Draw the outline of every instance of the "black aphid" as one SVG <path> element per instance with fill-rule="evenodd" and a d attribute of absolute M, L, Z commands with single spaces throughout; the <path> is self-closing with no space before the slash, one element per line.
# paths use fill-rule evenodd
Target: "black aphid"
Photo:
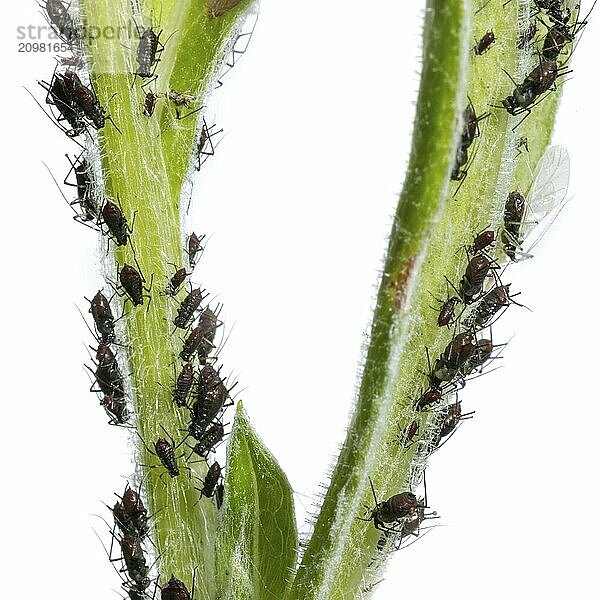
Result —
<path fill-rule="evenodd" d="M 193 452 L 200 457 L 206 460 L 208 456 L 223 439 L 225 434 L 223 425 L 219 422 L 215 422 L 203 433 L 197 438 L 197 442 L 193 447 Z"/>
<path fill-rule="evenodd" d="M 169 282 L 165 291 L 165 294 L 172 297 L 178 294 L 188 274 L 184 266 L 180 268 L 178 268 L 169 281 Z"/>
<path fill-rule="evenodd" d="M 209 468 L 205 477 L 204 481 L 203 486 L 200 491 L 201 496 L 208 497 L 212 497 L 215 493 L 217 486 L 221 479 L 222 470 L 218 462 L 215 461 Z"/>
<path fill-rule="evenodd" d="M 516 260 L 516 252 L 522 243 L 520 232 L 523 220 L 525 214 L 526 204 L 525 198 L 517 190 L 509 193 L 504 210 L 503 229 L 501 235 L 501 239 L 505 253 L 512 261 Z"/>
<path fill-rule="evenodd" d="M 204 330 L 198 326 L 193 329 L 188 336 L 185 341 L 182 349 L 180 353 L 180 358 L 185 361 L 189 362 L 197 351 L 201 344 L 204 338 Z"/>
<path fill-rule="evenodd" d="M 45 8 L 46 18 L 48 22 L 59 37 L 68 43 L 74 42 L 78 37 L 78 32 L 74 22 L 67 9 L 61 0 L 46 0 L 44 8 Z"/>
<path fill-rule="evenodd" d="M 439 388 L 440 384 L 452 381 L 456 376 L 461 374 L 461 370 L 464 366 L 474 355 L 478 348 L 477 344 L 477 340 L 474 334 L 469 332 L 464 332 L 456 335 L 436 361 L 430 377 L 431 384 L 433 388 Z"/>
<path fill-rule="evenodd" d="M 130 416 L 125 399 L 123 397 L 104 395 L 100 402 L 100 404 L 105 410 L 110 417 L 109 424 L 114 425 L 124 425 L 128 421 Z"/>
<path fill-rule="evenodd" d="M 149 570 L 145 557 L 140 537 L 136 535 L 126 534 L 120 541 L 122 556 L 129 578 L 139 586 L 145 589 L 149 584 L 148 574 Z"/>
<path fill-rule="evenodd" d="M 457 297 L 452 297 L 445 301 L 440 309 L 438 316 L 437 323 L 439 327 L 446 326 L 454 322 L 455 318 L 455 311 L 457 306 L 461 303 L 461 299 Z"/>
<path fill-rule="evenodd" d="M 494 243 L 495 239 L 495 232 L 492 230 L 487 230 L 480 233 L 475 237 L 471 246 L 467 249 L 469 254 L 476 254 L 486 249 Z"/>
<path fill-rule="evenodd" d="M 147 27 L 141 35 L 137 51 L 136 59 L 139 66 L 135 74 L 143 78 L 148 78 L 153 77 L 154 68 L 158 61 L 157 55 L 164 49 L 160 41 L 160 36 L 162 31 L 157 34 L 152 27 Z"/>
<path fill-rule="evenodd" d="M 185 329 L 194 316 L 195 313 L 199 308 L 202 301 L 205 297 L 204 292 L 201 288 L 196 288 L 191 290 L 184 300 L 180 304 L 177 315 L 173 321 L 176 327 Z"/>
<path fill-rule="evenodd" d="M 144 291 L 149 292 L 151 289 L 144 286 L 145 280 L 141 274 L 136 269 L 130 265 L 124 264 L 119 273 L 119 279 L 121 285 L 134 306 L 143 305 L 143 301 L 144 297 L 149 297 Z"/>
<path fill-rule="evenodd" d="M 175 454 L 174 449 L 172 444 L 163 438 L 159 438 L 155 443 L 155 453 L 167 471 L 171 478 L 177 477 L 180 473 Z"/>
<path fill-rule="evenodd" d="M 127 484 L 122 497 L 115 504 L 112 511 L 116 524 L 124 535 L 137 536 L 143 539 L 149 532 L 149 518 L 145 507 L 139 494 Z"/>
<path fill-rule="evenodd" d="M 105 126 L 106 119 L 105 112 L 98 99 L 93 89 L 84 85 L 74 71 L 68 70 L 64 72 L 63 77 L 70 91 L 72 102 L 75 108 L 81 112 L 85 117 L 89 121 L 93 124 L 94 128 L 99 130 Z"/>
<path fill-rule="evenodd" d="M 202 252 L 203 248 L 201 244 L 205 236 L 198 237 L 193 231 L 189 237 L 187 243 L 187 251 L 189 260 L 189 264 L 193 267 L 196 263 L 197 255 Z"/>
<path fill-rule="evenodd" d="M 173 396 L 177 405 L 181 407 L 186 406 L 188 398 L 194 382 L 194 367 L 192 363 L 186 363 L 183 367 L 176 381 L 175 387 L 173 391 Z"/>

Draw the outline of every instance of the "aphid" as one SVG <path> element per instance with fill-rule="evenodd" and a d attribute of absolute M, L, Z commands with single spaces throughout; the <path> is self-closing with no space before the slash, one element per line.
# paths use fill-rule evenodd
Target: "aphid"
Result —
<path fill-rule="evenodd" d="M 181 407 L 186 406 L 187 399 L 193 386 L 194 378 L 194 367 L 192 363 L 186 363 L 183 367 L 177 379 L 173 393 L 174 399 L 177 405 Z"/>
<path fill-rule="evenodd" d="M 110 417 L 109 424 L 114 425 L 124 425 L 129 419 L 129 412 L 124 398 L 120 398 L 108 395 L 104 395 L 100 403 Z"/>
<path fill-rule="evenodd" d="M 197 153 L 197 157 L 196 170 L 200 171 L 202 165 L 209 157 L 214 155 L 215 151 L 215 146 L 212 141 L 212 136 L 221 133 L 222 129 L 216 132 L 210 132 L 215 128 L 214 124 L 209 127 L 203 117 L 203 124 L 198 139 L 196 151 Z"/>
<path fill-rule="evenodd" d="M 443 303 L 438 316 L 437 323 L 439 327 L 446 326 L 454 322 L 455 318 L 455 311 L 457 306 L 461 303 L 461 299 L 457 297 L 451 297 Z"/>
<path fill-rule="evenodd" d="M 150 292 L 150 288 L 144 288 L 145 279 L 132 265 L 124 264 L 119 273 L 119 278 L 121 285 L 134 306 L 143 305 L 143 301 L 144 297 L 150 297 L 144 293 L 144 291 Z"/>
<path fill-rule="evenodd" d="M 100 344 L 96 353 L 96 357 L 98 364 L 94 373 L 99 390 L 115 402 L 123 400 L 124 396 L 124 390 L 122 377 L 115 357 L 108 346 L 104 344 Z M 91 391 L 97 391 L 92 386 Z"/>
<path fill-rule="evenodd" d="M 382 502 L 378 502 L 376 496 L 372 482 L 370 482 L 373 495 L 376 504 L 374 509 L 365 508 L 370 511 L 369 518 L 362 520 L 369 521 L 373 520 L 375 529 L 386 532 L 399 532 L 394 527 L 390 527 L 385 524 L 389 523 L 396 523 L 402 520 L 413 516 L 418 513 L 419 509 L 427 507 L 419 501 L 413 493 L 409 492 L 404 492 L 397 494 Z"/>
<path fill-rule="evenodd" d="M 46 100 L 46 104 L 55 106 L 61 115 L 57 118 L 58 126 L 70 137 L 75 137 L 81 134 L 85 128 L 85 124 L 83 120 L 83 116 L 74 103 L 74 93 L 64 75 L 55 71 L 50 84 L 43 81 L 38 82 L 41 87 L 47 91 Z M 70 130 L 61 125 L 62 121 L 66 121 L 71 128 Z"/>
<path fill-rule="evenodd" d="M 172 297 L 178 294 L 188 274 L 184 266 L 180 268 L 178 268 L 169 281 L 169 282 L 165 291 L 165 294 Z"/>
<path fill-rule="evenodd" d="M 136 535 L 140 538 L 144 538 L 149 533 L 148 516 L 147 511 L 141 499 L 140 495 L 127 484 L 122 497 L 114 506 L 112 510 L 116 523 L 124 535 Z"/>
<path fill-rule="evenodd" d="M 149 78 L 154 76 L 154 68 L 158 61 L 157 54 L 163 51 L 163 46 L 160 42 L 160 36 L 162 32 L 155 33 L 152 27 L 147 27 L 141 35 L 137 51 L 136 59 L 139 65 L 138 69 L 134 73 L 143 78 Z"/>
<path fill-rule="evenodd" d="M 225 489 L 223 482 L 220 482 L 217 486 L 215 493 L 215 499 L 217 508 L 220 509 L 222 506 L 224 501 Z"/>
<path fill-rule="evenodd" d="M 143 106 L 143 114 L 148 117 L 152 117 L 154 113 L 159 96 L 151 91 L 146 93 Z"/>
<path fill-rule="evenodd" d="M 477 42 L 473 49 L 473 51 L 476 55 L 480 55 L 487 51 L 493 43 L 495 43 L 496 39 L 493 31 L 491 30 L 486 32 L 482 38 Z"/>
<path fill-rule="evenodd" d="M 184 329 L 186 328 L 205 297 L 203 288 L 196 288 L 191 290 L 184 300 L 181 303 L 178 309 L 178 313 L 173 322 L 176 327 Z"/>
<path fill-rule="evenodd" d="M 183 92 L 177 92 L 173 90 L 169 90 L 166 94 L 166 98 L 170 100 L 175 106 L 180 107 L 191 108 L 191 103 L 197 100 L 196 96 Z"/>
<path fill-rule="evenodd" d="M 209 426 L 219 414 L 226 406 L 226 402 L 230 397 L 230 391 L 212 366 L 208 365 L 201 369 L 198 386 L 198 398 L 191 408 L 191 420 L 188 430 L 191 436 L 198 440 L 200 440 Z"/>
<path fill-rule="evenodd" d="M 215 422 L 203 433 L 197 438 L 197 442 L 192 449 L 195 454 L 206 460 L 208 456 L 221 441 L 222 441 L 225 434 L 223 425 L 219 422 Z"/>
<path fill-rule="evenodd" d="M 419 430 L 419 421 L 414 420 L 408 424 L 402 432 L 401 437 L 401 442 L 404 447 L 410 447 L 413 443 L 414 438 L 418 434 Z"/>
<path fill-rule="evenodd" d="M 159 438 L 155 443 L 155 453 L 167 471 L 171 478 L 177 477 L 180 473 L 175 454 L 173 445 L 163 438 Z"/>
<path fill-rule="evenodd" d="M 518 37 L 517 44 L 517 49 L 525 49 L 533 39 L 537 32 L 537 22 L 534 20 L 529 23 L 528 28 L 521 32 Z"/>
<path fill-rule="evenodd" d="M 449 343 L 444 351 L 436 362 L 430 376 L 431 384 L 434 389 L 439 387 L 440 383 L 445 382 L 449 382 L 460 373 L 462 368 L 477 350 L 477 341 L 474 334 L 468 332 L 464 332 L 456 335 L 453 340 Z"/>
<path fill-rule="evenodd" d="M 167 585 L 161 588 L 161 600 L 191 600 L 189 591 L 187 589 L 184 583 L 172 575 Z M 195 588 L 192 584 L 192 590 Z"/>
<path fill-rule="evenodd" d="M 193 231 L 189 237 L 187 243 L 187 248 L 189 263 L 192 267 L 195 266 L 196 260 L 199 253 L 203 251 L 201 243 L 205 236 L 204 235 L 199 238 Z"/>
<path fill-rule="evenodd" d="M 221 324 L 218 317 L 218 309 L 216 314 L 211 308 L 205 308 L 201 314 L 198 321 L 198 325 L 204 329 L 204 337 L 198 349 L 198 355 L 200 364 L 205 365 L 211 352 L 215 347 L 213 343 L 215 338 L 217 329 Z"/>
<path fill-rule="evenodd" d="M 478 117 L 470 100 L 463 113 L 463 129 L 460 141 L 456 151 L 455 162 L 451 175 L 452 180 L 460 181 L 466 176 L 467 170 L 462 168 L 468 163 L 468 150 L 476 138 L 480 135 L 478 123 L 489 116 L 489 112 L 483 115 Z"/>
<path fill-rule="evenodd" d="M 148 575 L 149 571 L 145 558 L 144 553 L 139 536 L 127 534 L 123 536 L 120 542 L 123 560 L 125 564 L 128 574 L 131 580 L 145 588 L 149 585 Z"/>
<path fill-rule="evenodd" d="M 482 292 L 485 281 L 491 269 L 498 268 L 494 261 L 483 254 L 477 254 L 470 259 L 467 266 L 459 287 L 460 297 L 465 304 L 470 304 L 474 302 Z"/>
<path fill-rule="evenodd" d="M 442 440 L 442 439 L 449 436 L 455 432 L 461 420 L 465 420 L 471 418 L 474 413 L 474 411 L 468 413 L 462 414 L 461 402 L 457 402 L 446 407 L 446 414 L 443 421 L 436 441 L 434 445 L 438 448 Z"/>
<path fill-rule="evenodd" d="M 494 243 L 495 239 L 495 232 L 492 230 L 487 230 L 480 233 L 475 237 L 471 246 L 466 250 L 470 254 L 476 254 L 486 249 Z"/>
<path fill-rule="evenodd" d="M 45 7 L 46 19 L 58 36 L 66 42 L 71 43 L 79 36 L 73 20 L 64 5 L 60 0 L 46 0 Z"/>
<path fill-rule="evenodd" d="M 486 362 L 490 360 L 494 349 L 494 346 L 491 340 L 482 339 L 477 341 L 475 349 L 469 358 L 466 360 L 461 368 L 461 375 L 466 376 L 470 374 L 477 369 L 481 369 Z"/>
<path fill-rule="evenodd" d="M 201 327 L 196 327 L 191 331 L 189 335 L 185 341 L 182 349 L 179 356 L 183 361 L 187 362 L 191 361 L 193 356 L 199 348 L 202 341 L 204 337 L 204 332 Z"/>
<path fill-rule="evenodd" d="M 70 203 L 71 206 L 77 204 L 81 206 L 83 212 L 74 217 L 77 221 L 87 222 L 97 220 L 99 213 L 98 207 L 94 199 L 93 190 L 93 184 L 90 172 L 90 167 L 86 159 L 81 157 L 74 161 L 67 154 L 66 156 L 69 161 L 71 168 L 64 180 L 65 185 L 77 187 L 77 199 Z M 71 172 L 74 172 L 76 184 L 70 183 L 68 179 Z"/>
<path fill-rule="evenodd" d="M 515 128 L 530 114 L 535 102 L 545 93 L 554 88 L 555 83 L 559 76 L 564 76 L 567 72 L 563 68 L 558 66 L 555 60 L 548 60 L 541 57 L 539 64 L 529 73 L 521 84 L 518 83 L 511 79 L 515 85 L 513 92 L 502 101 L 502 106 L 510 115 L 515 116 L 525 113 L 525 115 Z"/>
<path fill-rule="evenodd" d="M 222 15 L 239 4 L 241 0 L 207 0 L 207 8 L 209 16 L 214 18 L 218 17 Z"/>
<path fill-rule="evenodd" d="M 96 329 L 101 337 L 101 341 L 105 344 L 112 343 L 115 337 L 114 326 L 115 320 L 110 305 L 109 300 L 99 290 L 90 302 L 90 307 L 89 312 L 91 313 Z"/>
<path fill-rule="evenodd" d="M 511 260 L 516 261 L 518 256 L 529 257 L 532 250 L 555 220 L 565 204 L 569 180 L 569 168 L 570 164 L 568 152 L 561 146 L 553 146 L 548 148 L 538 163 L 533 178 L 533 182 L 527 196 L 527 200 L 522 202 L 519 198 L 511 199 L 510 195 L 505 207 L 504 226 L 501 236 L 505 252 Z M 547 218 L 547 224 L 527 247 L 523 250 L 523 245 L 535 228 Z"/>
<path fill-rule="evenodd" d="M 212 497 L 215 493 L 218 484 L 221 478 L 222 470 L 218 462 L 215 461 L 209 468 L 206 474 L 203 485 L 202 489 L 198 491 L 200 491 L 200 495 L 206 497 Z"/>
<path fill-rule="evenodd" d="M 474 325 L 481 328 L 486 326 L 497 314 L 500 310 L 510 305 L 512 301 L 510 294 L 510 284 L 505 285 L 498 285 L 484 295 L 475 307 L 470 317 Z"/>
<path fill-rule="evenodd" d="M 424 392 L 416 402 L 414 406 L 416 410 L 422 411 L 428 409 L 429 407 L 438 403 L 443 399 L 442 393 L 437 389 L 429 389 Z"/>
<path fill-rule="evenodd" d="M 132 230 L 129 226 L 125 217 L 121 209 L 116 204 L 109 200 L 106 200 L 101 210 L 102 218 L 108 229 L 111 236 L 117 245 L 118 246 L 124 246 L 128 243 L 130 234 Z"/>
<path fill-rule="evenodd" d="M 70 70 L 65 70 L 63 77 L 71 91 L 71 99 L 73 104 L 93 125 L 98 130 L 104 127 L 106 120 L 105 112 L 92 88 L 89 88 L 83 84 L 76 73 Z"/>

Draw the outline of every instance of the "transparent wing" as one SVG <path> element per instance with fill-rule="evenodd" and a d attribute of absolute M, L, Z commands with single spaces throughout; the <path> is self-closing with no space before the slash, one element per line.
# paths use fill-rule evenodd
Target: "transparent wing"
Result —
<path fill-rule="evenodd" d="M 569 182 L 570 166 L 570 160 L 567 150 L 562 146 L 550 146 L 539 161 L 534 174 L 533 181 L 527 197 L 527 208 L 521 232 L 523 240 L 547 217 L 554 211 L 554 218 L 550 221 L 550 225 L 564 206 Z M 547 231 L 545 227 L 542 234 Z"/>

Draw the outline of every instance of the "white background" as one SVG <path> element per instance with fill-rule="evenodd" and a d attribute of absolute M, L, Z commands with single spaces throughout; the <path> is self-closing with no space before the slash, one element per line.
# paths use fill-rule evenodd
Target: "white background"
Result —
<path fill-rule="evenodd" d="M 250 51 L 215 96 L 227 134 L 196 184 L 193 229 L 213 235 L 196 276 L 226 304 L 226 325 L 233 330 L 223 358 L 245 389 L 242 396 L 254 424 L 290 476 L 302 518 L 342 441 L 387 232 L 406 163 L 415 92 L 422 3 L 306 0 L 296 4 L 265 0 Z M 493 335 L 511 340 L 500 369 L 470 385 L 462 396 L 464 407 L 478 412 L 432 461 L 428 474 L 429 501 L 443 517 L 440 526 L 393 559 L 377 598 L 460 598 L 464 600 L 519 598 L 597 598 L 598 521 L 597 436 L 600 412 L 597 378 L 598 292 L 598 68 L 599 14 L 594 16 L 576 53 L 554 140 L 567 146 L 572 157 L 571 202 L 536 251 L 536 258 L 512 270 L 513 287 L 534 313 L 511 309 Z M 2 18 L 2 212 L 0 237 L 3 281 L 0 311 L 2 326 L 2 539 L 2 597 L 115 599 L 119 582 L 91 529 L 106 530 L 97 517 L 131 471 L 124 432 L 107 426 L 82 367 L 89 336 L 74 305 L 100 287 L 94 233 L 76 225 L 40 161 L 46 161 L 57 175 L 65 171 L 64 152 L 76 150 L 36 107 L 21 85 L 37 90 L 35 79 L 49 79 L 54 64 L 49 55 L 17 54 L 16 26 L 42 22 L 34 2 L 19 2 Z"/>

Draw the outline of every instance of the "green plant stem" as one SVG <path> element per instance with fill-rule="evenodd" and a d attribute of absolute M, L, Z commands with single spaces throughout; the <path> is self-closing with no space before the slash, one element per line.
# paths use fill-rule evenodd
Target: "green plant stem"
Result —
<path fill-rule="evenodd" d="M 173 317 L 184 292 L 176 299 L 161 294 L 175 268 L 184 264 L 180 228 L 180 206 L 181 187 L 187 175 L 194 150 L 192 141 L 196 130 L 198 113 L 186 119 L 184 125 L 178 127 L 173 118 L 149 118 L 141 113 L 146 89 L 141 88 L 141 80 L 133 75 L 138 66 L 135 60 L 138 40 L 119 40 L 100 37 L 85 41 L 94 89 L 112 119 L 98 134 L 102 176 L 107 196 L 119 203 L 132 229 L 130 245 L 114 250 L 118 270 L 126 263 L 139 269 L 146 281 L 147 295 L 143 306 L 134 307 L 125 299 L 126 350 L 138 430 L 142 443 L 138 444 L 143 478 L 154 517 L 156 553 L 160 558 L 160 572 L 167 578 L 173 573 L 190 586 L 196 568 L 196 600 L 215 597 L 214 549 L 215 513 L 212 500 L 199 499 L 191 473 L 181 465 L 181 475 L 171 479 L 153 453 L 156 439 L 172 436 L 178 443 L 186 426 L 187 412 L 176 408 L 172 399 L 175 367 L 180 368 L 179 352 L 186 332 L 174 333 Z M 161 23 L 163 43 L 173 33 L 166 45 L 152 88 L 168 87 L 163 81 L 166 73 L 171 81 L 186 81 L 186 86 L 203 98 L 226 49 L 226 42 L 234 37 L 240 17 L 252 3 L 245 2 L 225 16 L 208 21 L 204 1 L 167 5 L 164 9 L 171 21 Z M 130 0 L 79 0 L 84 24 L 100 29 L 123 27 L 134 21 L 142 28 L 139 15 L 132 14 Z M 194 52 L 190 51 L 190 36 L 198 35 L 203 42 Z M 193 465 L 191 469 L 199 479 L 203 476 L 203 470 Z M 163 99 L 163 115 L 173 112 Z M 116 273 L 109 273 L 110 279 L 117 279 Z"/>
<path fill-rule="evenodd" d="M 426 349 L 434 361 L 453 337 L 453 330 L 436 326 L 435 297 L 442 301 L 454 293 L 446 283 L 446 276 L 457 288 L 468 261 L 465 250 L 476 234 L 487 228 L 497 230 L 501 223 L 505 200 L 510 190 L 528 191 L 534 167 L 549 141 L 560 92 L 550 93 L 516 131 L 512 131 L 518 121 L 497 105 L 515 88 L 503 68 L 520 83 L 538 62 L 536 46 L 519 51 L 516 40 L 535 12 L 531 2 L 505 4 L 500 0 L 492 0 L 481 13 L 475 13 L 469 1 L 429 0 L 425 14 L 422 73 L 417 105 L 410 162 L 394 221 L 376 306 L 357 405 L 328 490 L 288 598 L 296 600 L 319 599 L 350 599 L 365 594 L 384 562 L 385 554 L 375 549 L 381 533 L 360 518 L 365 517 L 364 505 L 375 507 L 369 480 L 374 484 L 379 502 L 403 490 L 414 490 L 420 479 L 428 452 L 440 426 L 439 413 L 415 410 L 414 402 L 428 388 Z M 469 95 L 478 115 L 491 114 L 479 124 L 481 135 L 469 150 L 468 176 L 459 185 L 449 180 L 464 109 Z M 473 54 L 472 44 L 491 28 L 495 32 L 497 43 L 482 57 Z M 400 441 L 402 430 L 415 419 L 420 429 L 413 445 L 406 449 Z M 529 138 L 529 152 L 517 153 L 517 136 Z"/>

